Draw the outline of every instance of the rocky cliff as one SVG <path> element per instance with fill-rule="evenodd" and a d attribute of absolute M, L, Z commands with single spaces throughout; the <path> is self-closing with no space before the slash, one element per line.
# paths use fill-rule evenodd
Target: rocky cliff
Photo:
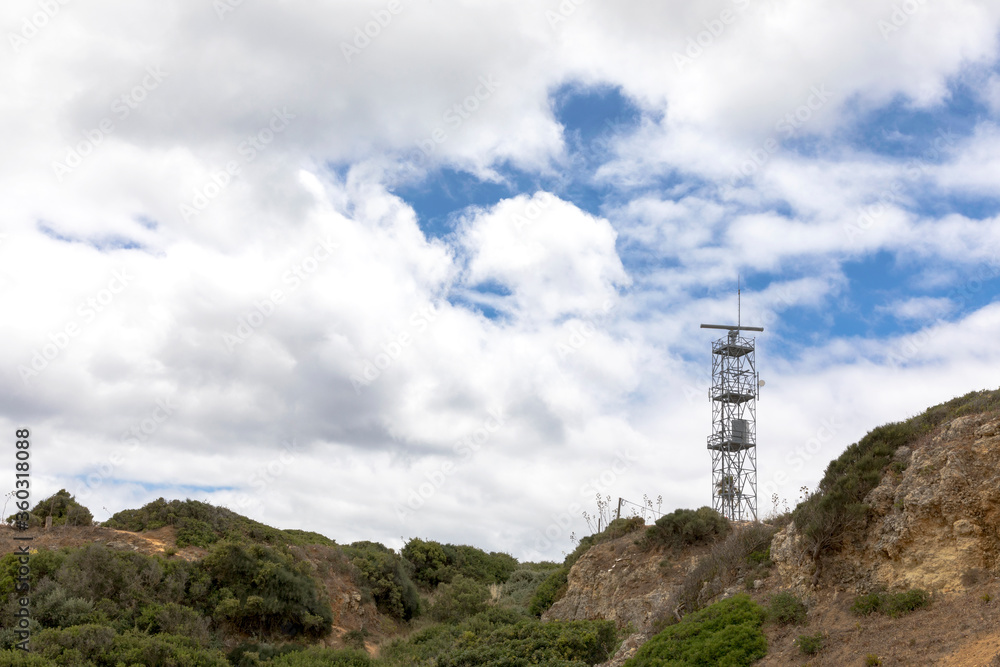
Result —
<path fill-rule="evenodd" d="M 932 591 L 948 592 L 963 589 L 970 581 L 989 575 L 1000 575 L 1000 418 L 995 414 L 978 414 L 952 419 L 910 446 L 896 451 L 896 462 L 864 500 L 871 509 L 862 539 L 853 541 L 833 559 L 824 577 L 824 584 L 864 593 L 875 588 L 902 589 L 917 587 Z M 774 536 L 771 555 L 782 578 L 789 586 L 805 590 L 811 576 L 812 564 L 792 524 Z"/>

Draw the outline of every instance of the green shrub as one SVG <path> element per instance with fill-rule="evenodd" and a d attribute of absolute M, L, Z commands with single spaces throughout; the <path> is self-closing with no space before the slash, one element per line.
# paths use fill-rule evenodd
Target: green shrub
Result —
<path fill-rule="evenodd" d="M 852 605 L 852 611 L 855 615 L 862 616 L 866 616 L 881 611 L 883 602 L 882 594 L 878 593 L 870 593 L 856 597 Z"/>
<path fill-rule="evenodd" d="M 380 611 L 404 620 L 409 620 L 419 615 L 421 608 L 419 594 L 411 577 L 413 567 L 411 563 L 384 545 L 367 541 L 360 541 L 343 548 L 361 577 L 360 583 L 372 597 Z"/>
<path fill-rule="evenodd" d="M 818 632 L 813 635 L 799 635 L 797 641 L 800 651 L 804 654 L 809 655 L 813 655 L 822 650 L 825 640 L 822 632 Z"/>
<path fill-rule="evenodd" d="M 150 634 L 164 633 L 184 636 L 193 640 L 200 646 L 207 646 L 210 640 L 209 625 L 209 619 L 189 607 L 170 602 L 165 604 L 155 603 L 147 606 L 142 609 L 136 621 L 136 627 Z"/>
<path fill-rule="evenodd" d="M 759 565 L 771 565 L 772 563 L 770 557 L 770 542 L 764 549 L 759 549 L 752 552 L 747 556 L 747 560 L 750 564 Z"/>
<path fill-rule="evenodd" d="M 767 612 L 744 594 L 740 594 L 685 616 L 679 623 L 668 627 L 652 638 L 638 650 L 635 656 L 625 663 L 625 667 L 697 667 L 707 666 L 744 667 L 765 656 L 767 652 L 767 640 L 761 629 Z"/>
<path fill-rule="evenodd" d="M 278 644 L 268 643 L 242 642 L 230 651 L 225 657 L 233 667 L 257 667 L 261 665 L 269 665 L 271 660 L 283 655 L 304 650 L 306 646 L 294 643 L 284 643 Z"/>
<path fill-rule="evenodd" d="M 502 586 L 498 603 L 502 606 L 515 607 L 520 609 L 527 610 L 533 596 L 538 588 L 554 569 L 561 567 L 555 564 L 551 570 L 544 570 L 520 569 L 514 572 Z"/>
<path fill-rule="evenodd" d="M 362 628 L 348 631 L 342 637 L 343 642 L 349 647 L 361 650 L 364 649 L 366 640 L 370 634 L 367 630 Z"/>
<path fill-rule="evenodd" d="M 208 581 L 200 581 L 195 594 L 196 601 L 218 622 L 245 633 L 253 632 L 268 635 L 294 636 L 301 633 L 309 637 L 317 638 L 330 633 L 333 616 L 329 604 L 321 594 L 305 563 L 266 545 L 224 541 L 216 544 L 210 554 L 199 563 L 199 569 Z"/>
<path fill-rule="evenodd" d="M 929 605 L 931 600 L 930 594 L 921 589 L 910 589 L 909 591 L 898 593 L 883 593 L 877 592 L 859 596 L 854 601 L 852 605 L 852 612 L 860 616 L 866 616 L 877 612 L 897 618 Z"/>
<path fill-rule="evenodd" d="M 775 594 L 771 597 L 768 609 L 768 617 L 771 621 L 781 625 L 801 625 L 805 624 L 807 616 L 806 606 L 797 596 L 790 592 L 783 592 Z"/>
<path fill-rule="evenodd" d="M 436 625 L 384 646 L 380 652 L 380 660 L 387 665 L 405 667 L 434 664 L 440 667 L 478 666 L 489 667 L 510 667 L 533 664 L 554 667 L 583 667 L 606 661 L 613 653 L 617 644 L 614 623 L 607 621 L 540 622 L 511 609 L 492 608 L 457 625 Z"/>
<path fill-rule="evenodd" d="M 206 522 L 196 519 L 188 517 L 182 517 L 177 520 L 176 544 L 178 548 L 183 548 L 187 546 L 209 547 L 221 538 L 214 529 Z"/>
<path fill-rule="evenodd" d="M 20 650 L 2 650 L 0 653 L 0 667 L 55 667 L 57 663 L 34 653 L 30 653 Z"/>
<path fill-rule="evenodd" d="M 414 565 L 414 580 L 427 586 L 432 587 L 440 583 L 449 583 L 457 573 L 485 584 L 503 584 L 519 566 L 517 560 L 508 554 L 495 552 L 488 553 L 473 546 L 444 544 L 413 538 L 401 549 L 401 555 Z"/>
<path fill-rule="evenodd" d="M 867 654 L 865 663 L 867 667 L 876 667 L 882 664 L 881 659 L 875 654 Z"/>
<path fill-rule="evenodd" d="M 921 589 L 911 589 L 906 592 L 888 595 L 883 612 L 894 618 L 910 613 L 916 610 L 930 605 L 931 597 L 929 593 Z"/>
<path fill-rule="evenodd" d="M 329 649 L 318 647 L 310 647 L 303 650 L 284 653 L 265 664 L 271 667 L 370 667 L 375 664 L 365 652 L 353 649 Z"/>
<path fill-rule="evenodd" d="M 418 582 L 433 587 L 440 583 L 449 581 L 454 574 L 449 569 L 448 557 L 441 543 L 414 538 L 407 542 L 401 551 L 401 555 L 414 565 L 414 574 L 413 579 Z"/>
<path fill-rule="evenodd" d="M 94 607 L 92 602 L 84 598 L 71 596 L 62 586 L 55 581 L 47 578 L 36 587 L 31 596 L 32 612 L 33 618 L 46 627 L 66 627 L 83 624 L 90 622 Z"/>
<path fill-rule="evenodd" d="M 432 617 L 436 620 L 449 623 L 456 623 L 475 615 L 485 610 L 490 594 L 487 587 L 473 579 L 458 574 L 453 579 L 451 583 L 439 585 L 436 599 L 430 611 Z"/>
<path fill-rule="evenodd" d="M 642 543 L 646 548 L 663 547 L 677 547 L 710 542 L 728 532 L 730 528 L 728 520 L 710 507 L 704 506 L 697 510 L 679 509 L 661 517 L 647 530 Z"/>
<path fill-rule="evenodd" d="M 563 566 L 548 575 L 536 589 L 529 603 L 528 610 L 532 615 L 538 617 L 548 609 L 559 599 L 564 595 L 568 587 L 568 578 L 569 568 Z"/>
<path fill-rule="evenodd" d="M 183 561 L 168 561 L 139 553 L 113 550 L 97 543 L 86 547 L 56 551 L 40 550 L 32 556 L 31 573 L 35 617 L 47 627 L 65 627 L 87 623 L 108 623 L 121 630 L 134 626 L 135 616 L 142 607 L 152 603 L 183 602 L 190 572 L 195 566 Z"/>

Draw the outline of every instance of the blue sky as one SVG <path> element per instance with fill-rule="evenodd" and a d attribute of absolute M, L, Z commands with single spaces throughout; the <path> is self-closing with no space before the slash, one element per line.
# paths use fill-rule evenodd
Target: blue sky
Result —
<path fill-rule="evenodd" d="M 739 277 L 743 323 L 765 326 L 756 343 L 763 389 L 758 414 L 760 505 L 766 511 L 772 491 L 792 502 L 802 485 L 814 487 L 830 459 L 873 427 L 975 389 L 995 388 L 1000 353 L 988 344 L 1000 326 L 1000 74 L 997 45 L 1000 5 L 967 1 L 923 5 L 892 32 L 878 27 L 894 13 L 891 0 L 816 6 L 722 0 L 678 6 L 661 3 L 403 1 L 387 26 L 371 22 L 384 3 L 243 5 L 221 15 L 205 7 L 65 6 L 46 25 L 24 32 L 38 8 L 29 0 L 11 0 L 0 12 L 8 49 L 0 51 L 3 213 L 0 217 L 0 299 L 11 318 L 1 335 L 2 421 L 36 434 L 36 495 L 67 488 L 99 515 L 166 497 L 206 499 L 276 526 L 317 530 L 343 543 L 370 538 L 397 548 L 410 536 L 505 550 L 521 558 L 558 558 L 584 530 L 596 494 L 633 500 L 663 495 L 665 510 L 711 503 L 708 376 L 712 336 L 699 323 L 735 321 Z M 728 8 L 737 17 L 715 35 L 705 27 Z M 832 430 L 819 451 L 799 458 L 804 443 Z"/>

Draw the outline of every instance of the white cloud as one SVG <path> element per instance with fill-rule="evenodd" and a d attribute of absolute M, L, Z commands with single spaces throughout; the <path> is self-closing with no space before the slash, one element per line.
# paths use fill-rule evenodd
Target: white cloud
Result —
<path fill-rule="evenodd" d="M 888 313 L 899 320 L 908 321 L 912 320 L 923 321 L 930 321 L 949 314 L 956 306 L 949 298 L 915 297 L 908 299 L 894 302 L 877 309 Z"/>
<path fill-rule="evenodd" d="M 735 275 L 749 273 L 755 287 L 742 295 L 743 321 L 762 324 L 760 367 L 768 382 L 760 410 L 761 482 L 784 470 L 783 496 L 817 480 L 828 460 L 870 427 L 994 381 L 998 358 L 981 342 L 997 324 L 990 298 L 998 245 L 996 216 L 946 211 L 950 199 L 988 199 L 995 190 L 996 125 L 991 118 L 911 162 L 870 152 L 852 135 L 890 105 L 935 116 L 966 72 L 994 66 L 1000 7 L 990 3 L 924 4 L 883 37 L 878 21 L 892 19 L 894 3 L 711 2 L 684 5 L 532 2 L 440 3 L 408 0 L 358 53 L 343 52 L 385 2 L 243 4 L 220 18 L 210 6 L 60 5 L 59 15 L 1 58 L 0 157 L 0 303 L 8 314 L 0 348 L 4 424 L 29 424 L 38 437 L 38 492 L 84 488 L 95 514 L 137 505 L 160 495 L 207 497 L 278 525 L 317 529 L 339 540 L 376 539 L 397 546 L 400 533 L 509 550 L 520 556 L 558 558 L 597 492 L 634 499 L 663 493 L 666 509 L 709 503 L 707 368 L 710 339 L 698 323 L 733 319 Z M 643 112 L 637 125 L 592 148 L 598 165 L 576 156 L 556 117 L 553 93 L 616 89 Z M 895 283 L 884 312 L 919 330 L 907 336 L 841 335 L 822 329 L 850 313 L 859 327 L 876 313 L 859 312 L 844 264 L 891 253 L 915 284 Z M 431 237 L 419 212 L 395 193 L 409 185 L 442 186 L 434 171 L 444 164 L 511 192 L 456 213 L 457 229 Z M 394 510 L 449 461 L 456 469 L 401 524 Z M 0 11 L 5 34 L 19 34 L 39 7 L 33 0 L 13 0 Z M 491 410 L 502 410 L 505 422 L 469 457 L 457 445 L 483 429 Z M 291 437 L 301 446 L 262 489 L 257 483 Z M 807 459 L 795 454 L 835 416 L 837 432 Z M 982 97 L 995 113 L 995 76 L 985 76 Z M 700 52 L 678 67 L 673 58 L 701 40 Z M 97 473 L 122 446 L 128 454 L 106 474 Z M 158 401 L 177 406 L 162 422 L 155 419 Z M 907 134 L 886 126 L 886 141 L 908 142 Z M 20 379 L 35 358 L 38 376 Z"/>
<path fill-rule="evenodd" d="M 464 281 L 471 289 L 482 283 L 495 282 L 510 290 L 513 313 L 529 321 L 537 320 L 550 321 L 571 314 L 591 314 L 608 308 L 616 300 L 618 287 L 627 285 L 629 281 L 615 249 L 616 232 L 607 221 L 595 218 L 547 193 L 536 193 L 530 198 L 524 195 L 504 201 L 466 221 L 459 232 L 460 242 L 470 257 Z"/>

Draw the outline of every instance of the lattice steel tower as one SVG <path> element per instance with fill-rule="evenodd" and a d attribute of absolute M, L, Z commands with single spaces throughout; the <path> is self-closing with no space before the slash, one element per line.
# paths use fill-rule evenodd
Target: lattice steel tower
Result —
<path fill-rule="evenodd" d="M 759 397 L 759 388 L 764 384 L 759 379 L 756 368 L 754 339 L 741 336 L 740 331 L 764 332 L 762 327 L 702 324 L 701 328 L 728 330 L 728 335 L 713 342 L 712 351 L 712 385 L 709 392 L 712 408 L 713 431 L 706 441 L 712 454 L 713 509 L 731 520 L 757 520 L 756 429 L 756 402 Z"/>

